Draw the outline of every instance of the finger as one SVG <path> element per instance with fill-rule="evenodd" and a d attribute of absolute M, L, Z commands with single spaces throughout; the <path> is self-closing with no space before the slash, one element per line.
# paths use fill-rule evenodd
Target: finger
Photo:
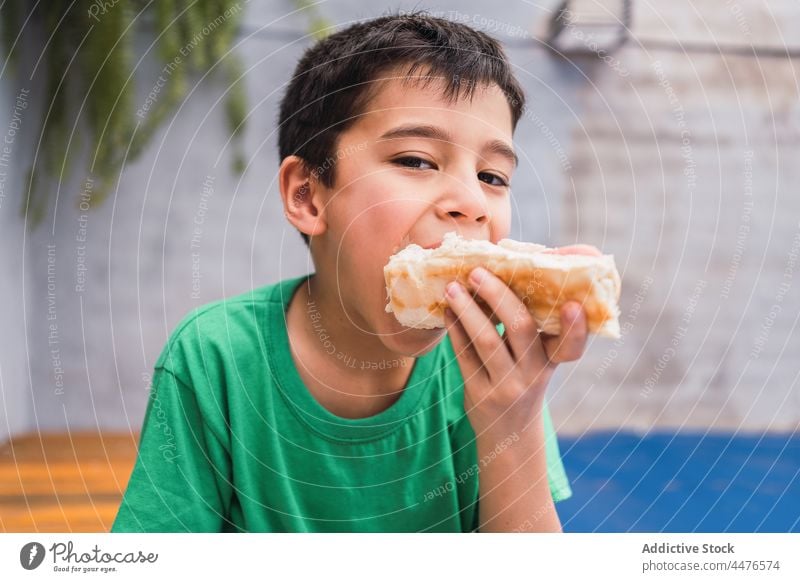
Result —
<path fill-rule="evenodd" d="M 495 327 L 467 290 L 459 282 L 452 282 L 447 286 L 446 299 L 450 307 L 458 319 L 469 338 L 472 345 L 492 378 L 501 379 L 510 371 L 514 364 L 512 357 L 503 340 Z"/>
<path fill-rule="evenodd" d="M 507 341 L 511 348 L 514 360 L 519 361 L 530 352 L 537 336 L 537 324 L 522 300 L 510 289 L 506 283 L 488 270 L 481 268 L 475 268 L 470 274 L 469 282 L 491 309 L 497 315 L 504 325 Z M 539 350 L 538 354 L 543 365 L 546 359 L 543 351 Z M 475 283 L 474 276 L 480 276 L 480 281 Z"/>
<path fill-rule="evenodd" d="M 602 252 L 592 245 L 580 244 L 575 244 L 546 250 L 541 252 L 549 254 L 557 254 L 561 255 L 578 254 L 594 256 L 602 256 Z"/>
<path fill-rule="evenodd" d="M 555 364 L 576 360 L 581 357 L 585 348 L 588 332 L 585 313 L 580 304 L 571 300 L 563 305 L 560 313 L 561 327 L 561 333 L 557 336 L 543 334 L 543 343 L 549 360 Z"/>
<path fill-rule="evenodd" d="M 447 307 L 445 310 L 445 322 L 453 349 L 455 355 L 465 383 L 478 374 L 486 374 L 482 367 L 482 363 L 479 357 L 470 343 L 470 339 L 459 322 L 457 320 L 454 313 Z"/>

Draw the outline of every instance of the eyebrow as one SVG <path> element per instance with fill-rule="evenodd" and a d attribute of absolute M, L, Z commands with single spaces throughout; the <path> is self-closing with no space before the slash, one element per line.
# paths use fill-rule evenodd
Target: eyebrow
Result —
<path fill-rule="evenodd" d="M 439 127 L 432 125 L 419 125 L 412 124 L 408 125 L 402 125 L 391 129 L 380 136 L 379 140 L 383 140 L 407 138 L 423 138 L 432 139 L 449 142 L 453 141 L 452 136 L 445 130 Z M 518 164 L 518 158 L 512 147 L 502 140 L 496 139 L 488 142 L 483 149 L 506 158 L 516 167 Z"/>

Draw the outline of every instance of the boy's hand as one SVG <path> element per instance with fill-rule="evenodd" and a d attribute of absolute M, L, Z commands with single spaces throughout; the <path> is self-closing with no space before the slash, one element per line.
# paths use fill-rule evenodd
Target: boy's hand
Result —
<path fill-rule="evenodd" d="M 562 335 L 554 336 L 538 332 L 536 322 L 519 297 L 501 280 L 485 269 L 477 268 L 470 273 L 470 290 L 456 283 L 449 283 L 447 298 L 451 312 L 446 310 L 445 321 L 464 380 L 465 408 L 476 435 L 496 433 L 501 439 L 513 431 L 522 431 L 541 410 L 545 389 L 558 363 L 577 360 L 583 354 L 588 334 L 585 313 L 578 302 L 567 302 L 560 312 Z M 504 337 L 498 334 L 495 325 L 471 296 L 470 291 L 477 291 L 505 327 Z M 596 248 L 585 245 L 575 245 L 548 251 L 560 254 L 601 254 Z M 460 292 L 453 296 L 448 293 L 454 284 Z M 480 281 L 473 280 L 475 275 L 481 277 Z"/>

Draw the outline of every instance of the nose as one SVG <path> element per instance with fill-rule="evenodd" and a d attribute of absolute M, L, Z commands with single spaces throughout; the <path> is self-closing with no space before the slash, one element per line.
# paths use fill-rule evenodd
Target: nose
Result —
<path fill-rule="evenodd" d="M 486 203 L 486 198 L 478 180 L 474 175 L 471 179 L 450 176 L 446 183 L 446 191 L 437 203 L 437 212 L 442 219 L 455 220 L 459 223 L 470 224 L 474 222 L 480 225 L 488 224 L 491 216 Z"/>

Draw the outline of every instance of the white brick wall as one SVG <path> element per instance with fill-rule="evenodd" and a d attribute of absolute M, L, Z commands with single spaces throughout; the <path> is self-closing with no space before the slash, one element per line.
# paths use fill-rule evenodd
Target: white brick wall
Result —
<path fill-rule="evenodd" d="M 26 333 L 21 306 L 24 300 L 22 272 L 23 268 L 23 228 L 18 216 L 18 200 L 14 194 L 19 186 L 19 176 L 12 169 L 29 158 L 24 155 L 24 140 L 17 137 L 11 145 L 5 144 L 15 100 L 14 96 L 20 87 L 9 84 L 0 89 L 0 144 L 9 146 L 8 166 L 0 166 L 0 178 L 3 182 L 0 200 L 0 260 L 3 266 L 3 274 L 0 278 L 0 442 L 4 441 L 8 435 L 27 428 L 31 420 L 30 391 L 26 388 L 28 384 L 26 365 Z M 30 117 L 22 119 L 22 125 L 27 126 Z"/>
<path fill-rule="evenodd" d="M 563 210 L 564 241 L 587 241 L 615 254 L 623 276 L 623 325 L 645 276 L 654 280 L 622 345 L 597 339 L 581 362 L 562 374 L 563 383 L 553 388 L 553 409 L 565 432 L 624 425 L 644 430 L 656 427 L 790 430 L 800 426 L 800 390 L 796 358 L 800 345 L 796 316 L 800 310 L 800 167 L 800 109 L 796 60 L 679 52 L 637 46 L 636 37 L 670 39 L 674 42 L 740 43 L 748 41 L 737 27 L 749 25 L 753 44 L 775 45 L 779 33 L 800 28 L 800 5 L 780 2 L 780 18 L 775 26 L 761 2 L 737 2 L 747 20 L 736 22 L 734 13 L 721 8 L 721 2 L 698 3 L 699 17 L 684 3 L 636 3 L 634 37 L 616 56 L 631 75 L 620 76 L 600 62 L 590 69 L 594 85 L 582 89 L 582 127 L 575 126 L 572 156 L 575 191 L 565 190 Z M 682 323 L 699 282 L 705 282 L 688 325 Z M 611 354 L 617 354 L 613 364 L 599 379 L 595 372 Z M 773 320 L 768 313 L 776 302 L 782 309 Z M 694 184 L 685 172 L 694 171 Z M 800 44 L 795 34 L 786 37 Z"/>
<path fill-rule="evenodd" d="M 705 426 L 786 429 L 799 426 L 800 395 L 793 356 L 800 348 L 796 326 L 800 265 L 757 359 L 749 357 L 776 296 L 793 236 L 798 233 L 799 124 L 796 61 L 677 53 L 628 47 L 616 55 L 629 73 L 623 77 L 603 63 L 575 67 L 526 44 L 526 35 L 510 36 L 501 25 L 493 34 L 506 42 L 533 111 L 546 128 L 524 118 L 514 139 L 523 161 L 514 178 L 514 237 L 548 243 L 589 242 L 615 254 L 624 276 L 623 324 L 631 328 L 621 343 L 595 338 L 580 364 L 563 367 L 551 389 L 552 411 L 560 431 L 580 431 L 600 427 Z M 274 181 L 277 165 L 274 131 L 277 101 L 305 43 L 288 41 L 306 22 L 296 15 L 274 22 L 275 35 L 249 37 L 240 49 L 251 69 L 247 84 L 253 109 L 246 138 L 253 165 L 241 183 L 227 171 L 228 156 L 212 167 L 226 138 L 222 112 L 213 109 L 220 85 L 203 85 L 144 156 L 125 170 L 118 195 L 88 217 L 87 285 L 83 293 L 74 292 L 79 211 L 73 203 L 83 179 L 79 168 L 51 225 L 27 234 L 25 255 L 14 203 L 0 207 L 0 247 L 9 276 L 0 281 L 3 329 L 0 359 L 5 419 L 0 418 L 0 434 L 32 428 L 139 427 L 146 403 L 147 376 L 174 325 L 195 306 L 310 270 L 301 237 L 285 223 Z M 696 3 L 705 22 L 694 21 L 689 3 L 636 3 L 634 31 L 652 38 L 741 42 L 740 23 L 721 1 Z M 524 3 L 453 2 L 429 4 L 430 10 L 458 13 L 460 19 L 490 18 L 532 31 L 547 9 Z M 797 3 L 771 2 L 775 23 L 759 2 L 737 0 L 749 19 L 753 42 L 775 44 L 800 26 Z M 46 320 L 48 243 L 56 245 L 58 334 L 65 386 L 62 394 L 55 391 Z M 660 60 L 664 74 L 684 109 L 697 182 L 690 200 L 675 115 L 651 63 Z M 752 150 L 753 212 L 728 299 L 719 297 L 731 267 L 743 212 L 745 151 Z M 207 175 L 215 176 L 200 243 L 200 297 L 192 299 L 192 230 Z M 676 332 L 698 281 L 707 281 L 687 329 L 649 392 L 642 392 Z M 322 10 L 339 24 L 380 14 L 390 6 L 348 1 L 324 3 Z M 249 3 L 244 36 L 290 11 L 290 3 Z M 28 294 L 27 328 L 22 319 L 22 282 Z M 647 276 L 653 280 L 639 302 L 634 296 Z M 391 8 L 412 9 L 418 2 L 392 3 Z M 563 152 L 567 152 L 569 172 L 564 173 Z M 1 113 L 9 111 L 6 92 Z"/>

